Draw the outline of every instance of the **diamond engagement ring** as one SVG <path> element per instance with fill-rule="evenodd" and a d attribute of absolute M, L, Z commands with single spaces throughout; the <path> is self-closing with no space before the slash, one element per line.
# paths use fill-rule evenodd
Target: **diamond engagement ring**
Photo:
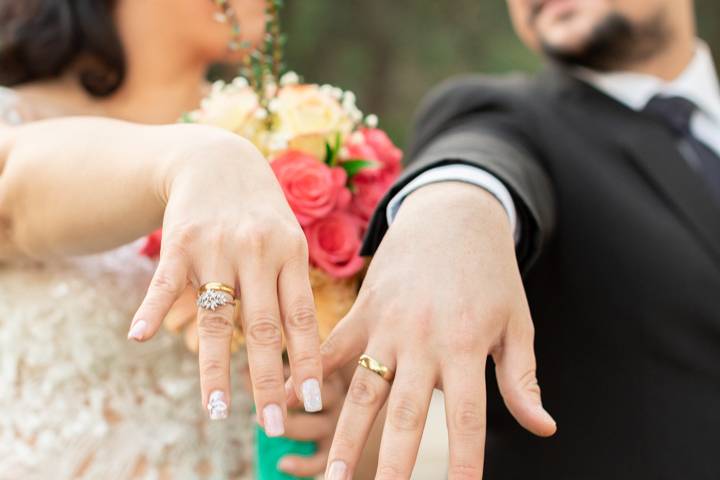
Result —
<path fill-rule="evenodd" d="M 197 306 L 202 309 L 214 311 L 219 308 L 225 305 L 234 303 L 235 299 L 235 291 L 233 288 L 218 282 L 211 282 L 205 284 L 199 289 L 197 301 Z"/>

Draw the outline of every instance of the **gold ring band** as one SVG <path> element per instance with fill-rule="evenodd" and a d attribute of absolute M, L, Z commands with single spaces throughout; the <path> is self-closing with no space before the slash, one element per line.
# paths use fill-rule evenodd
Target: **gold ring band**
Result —
<path fill-rule="evenodd" d="M 389 369 L 389 368 L 373 358 L 365 354 L 363 354 L 358 361 L 359 365 L 375 373 L 390 383 L 394 378 L 394 372 Z"/>
<path fill-rule="evenodd" d="M 198 292 L 198 296 L 202 295 L 205 292 L 209 290 L 213 290 L 225 292 L 233 297 L 234 301 L 236 298 L 235 288 L 229 286 L 225 284 L 218 282 L 210 282 L 201 286 Z"/>

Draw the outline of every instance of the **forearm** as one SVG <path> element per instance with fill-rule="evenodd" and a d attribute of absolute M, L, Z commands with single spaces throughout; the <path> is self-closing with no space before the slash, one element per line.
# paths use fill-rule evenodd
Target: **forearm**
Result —
<path fill-rule="evenodd" d="M 160 226 L 171 183 L 183 165 L 201 152 L 205 144 L 210 149 L 213 137 L 226 145 L 229 135 L 202 127 L 183 125 L 161 126 L 145 126 L 98 118 L 70 118 L 33 123 L 16 129 L 7 137 L 5 162 L 0 177 L 0 217 L 3 233 L 0 239 L 4 253 L 37 257 L 98 251 L 126 243 Z"/>

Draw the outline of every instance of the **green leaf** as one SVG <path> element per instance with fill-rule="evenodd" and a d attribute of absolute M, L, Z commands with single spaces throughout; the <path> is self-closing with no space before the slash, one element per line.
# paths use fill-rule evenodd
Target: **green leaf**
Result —
<path fill-rule="evenodd" d="M 367 168 L 375 168 L 380 166 L 377 162 L 359 159 L 352 159 L 343 162 L 339 165 L 346 171 L 349 180 L 354 176 L 360 171 Z"/>
<path fill-rule="evenodd" d="M 334 157 L 334 153 L 332 148 L 328 142 L 325 142 L 325 149 L 326 153 L 325 156 L 325 160 L 324 160 L 327 165 L 332 167 L 333 165 Z"/>
<path fill-rule="evenodd" d="M 326 152 L 325 163 L 331 167 L 336 166 L 338 158 L 339 153 L 341 148 L 341 136 L 338 132 L 335 138 L 335 146 L 331 145 L 328 141 L 325 142 L 325 148 Z"/>

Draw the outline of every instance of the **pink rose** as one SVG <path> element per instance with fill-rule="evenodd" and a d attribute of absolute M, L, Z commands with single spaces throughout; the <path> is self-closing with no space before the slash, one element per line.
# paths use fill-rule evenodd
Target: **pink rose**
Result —
<path fill-rule="evenodd" d="M 373 128 L 364 128 L 359 130 L 350 137 L 345 147 L 347 150 L 347 157 L 351 159 L 362 159 L 377 162 L 380 168 L 374 170 L 377 174 L 390 175 L 394 178 L 400 173 L 403 154 L 401 150 L 395 146 L 385 132 L 379 129 Z"/>
<path fill-rule="evenodd" d="M 371 170 L 364 170 L 355 175 L 352 181 L 354 189 L 354 196 L 353 194 L 351 209 L 355 213 L 366 222 L 370 220 L 379 202 L 392 185 L 396 176 L 389 173 L 377 173 Z"/>
<path fill-rule="evenodd" d="M 335 211 L 326 217 L 314 223 L 305 230 L 308 241 L 310 261 L 314 265 L 320 268 L 334 278 L 345 278 L 354 275 L 363 268 L 364 262 L 359 253 L 361 246 L 362 228 L 360 219 L 345 211 Z"/>
<path fill-rule="evenodd" d="M 274 159 L 271 166 L 283 189 L 288 202 L 302 226 L 307 226 L 324 217 L 337 207 L 344 208 L 348 205 L 351 199 L 351 194 L 346 187 L 347 177 L 345 170 L 339 167 L 331 168 L 314 157 L 300 151 L 289 151 Z"/>

